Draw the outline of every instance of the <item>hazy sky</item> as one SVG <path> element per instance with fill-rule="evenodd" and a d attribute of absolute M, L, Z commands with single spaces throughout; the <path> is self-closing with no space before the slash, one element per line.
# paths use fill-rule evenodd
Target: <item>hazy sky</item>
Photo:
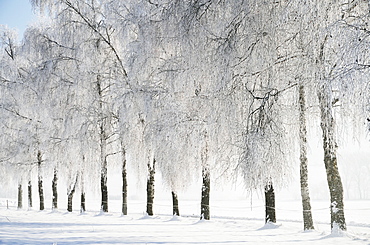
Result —
<path fill-rule="evenodd" d="M 6 25 L 10 28 L 18 30 L 19 35 L 19 39 L 21 39 L 24 31 L 27 27 L 27 26 L 33 19 L 35 15 L 32 10 L 29 0 L 0 0 L 0 24 Z"/>

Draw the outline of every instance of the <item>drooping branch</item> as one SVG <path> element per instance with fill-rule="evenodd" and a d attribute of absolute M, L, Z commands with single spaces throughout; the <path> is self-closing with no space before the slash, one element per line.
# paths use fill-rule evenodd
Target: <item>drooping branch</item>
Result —
<path fill-rule="evenodd" d="M 81 11 L 68 0 L 64 0 L 65 4 L 74 11 L 77 15 L 81 17 L 82 19 L 92 31 L 96 33 L 102 40 L 102 41 L 106 43 L 114 54 L 121 68 L 123 76 L 126 77 L 127 77 L 127 73 L 123 65 L 122 59 L 120 57 L 116 49 L 113 45 L 110 39 L 110 36 L 106 30 L 107 37 L 106 37 L 98 30 L 97 26 L 92 23 Z"/>

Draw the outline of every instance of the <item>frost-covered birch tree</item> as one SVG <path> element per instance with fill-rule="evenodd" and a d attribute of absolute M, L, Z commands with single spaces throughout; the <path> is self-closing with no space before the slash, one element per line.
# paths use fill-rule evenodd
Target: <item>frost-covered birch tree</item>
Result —
<path fill-rule="evenodd" d="M 292 53 L 288 52 L 282 52 L 281 46 L 284 42 L 283 37 L 284 20 L 281 16 L 284 9 L 283 3 L 269 3 L 257 1 L 252 1 L 247 4 L 243 12 L 239 12 L 235 22 L 231 23 L 235 30 L 232 35 L 236 41 L 232 66 L 234 83 L 239 90 L 237 99 L 244 102 L 238 105 L 240 115 L 239 124 L 240 133 L 236 142 L 240 148 L 240 157 L 238 167 L 244 177 L 247 188 L 264 190 L 266 201 L 266 222 L 276 222 L 274 192 L 274 185 L 279 186 L 288 180 L 283 176 L 288 176 L 290 167 L 288 159 L 292 159 L 293 148 L 286 146 L 291 144 L 287 129 L 286 118 L 291 116 L 291 110 L 287 109 L 286 101 L 290 100 L 295 82 L 285 79 L 286 71 L 286 61 L 290 61 Z"/>
<path fill-rule="evenodd" d="M 52 178 L 53 208 L 57 208 L 57 179 L 66 178 L 69 204 L 67 210 L 72 211 L 72 198 L 77 190 L 81 189 L 81 210 L 85 209 L 85 189 L 100 186 L 102 211 L 108 212 L 108 166 L 114 155 L 121 154 L 122 180 L 122 213 L 127 215 L 127 164 L 137 170 L 137 177 L 147 182 L 147 214 L 154 215 L 154 172 L 160 172 L 173 198 L 173 213 L 179 215 L 178 191 L 185 189 L 195 177 L 202 179 L 201 198 L 201 218 L 210 219 L 210 191 L 212 180 L 232 175 L 235 179 L 241 174 L 249 190 L 260 189 L 266 194 L 266 222 L 276 222 L 275 205 L 275 189 L 288 182 L 291 167 L 300 160 L 302 206 L 305 229 L 313 229 L 308 192 L 306 118 L 312 118 L 308 106 L 319 110 L 323 138 L 325 163 L 331 195 L 332 227 L 345 228 L 342 186 L 337 165 L 336 148 L 346 128 L 355 129 L 363 127 L 368 99 L 364 93 L 369 67 L 368 44 L 368 4 L 363 1 L 282 1 L 276 2 L 235 0 L 231 1 L 164 1 L 32 0 L 33 6 L 50 14 L 49 23 L 41 22 L 26 30 L 23 45 L 16 45 L 11 32 L 1 36 L 0 104 L 4 115 L 0 120 L 0 127 L 6 137 L 0 140 L 4 150 L 0 156 L 1 165 L 33 175 L 32 166 L 38 166 L 38 179 L 41 205 L 43 198 L 43 174 L 49 173 Z M 17 177 L 17 186 L 21 186 L 25 178 Z"/>
<path fill-rule="evenodd" d="M 317 93 L 320 111 L 324 154 L 324 160 L 330 194 L 331 210 L 331 226 L 333 230 L 339 229 L 346 230 L 346 224 L 344 215 L 343 192 L 343 187 L 338 168 L 337 152 L 338 142 L 340 135 L 338 129 L 341 118 L 347 118 L 346 112 L 348 107 L 353 108 L 351 117 L 357 118 L 356 114 L 363 111 L 363 100 L 361 91 L 364 85 L 362 77 L 365 73 L 361 71 L 365 68 L 358 61 L 362 48 L 360 28 L 351 28 L 352 25 L 359 27 L 364 24 L 360 18 L 368 18 L 366 11 L 369 6 L 363 2 L 333 1 L 322 3 L 316 2 L 318 16 L 315 16 L 317 20 L 315 28 L 316 37 L 315 48 L 315 77 L 317 84 Z"/>
<path fill-rule="evenodd" d="M 44 202 L 42 176 L 42 156 L 40 150 L 45 148 L 44 140 L 46 134 L 44 134 L 48 120 L 43 113 L 45 108 L 40 99 L 42 92 L 39 88 L 34 76 L 37 69 L 37 63 L 36 65 L 29 61 L 24 55 L 24 47 L 18 45 L 16 54 L 15 49 L 9 49 L 13 46 L 9 43 L 5 49 L 6 53 L 12 59 L 12 69 L 7 71 L 9 76 L 3 76 L 3 80 L 10 86 L 7 86 L 7 93 L 4 97 L 10 99 L 2 105 L 2 109 L 10 115 L 8 123 L 3 124 L 10 130 L 15 137 L 7 138 L 7 143 L 11 148 L 8 162 L 17 165 L 38 166 L 38 180 L 40 203 L 40 210 L 44 210 Z"/>
<path fill-rule="evenodd" d="M 173 68 L 168 70 L 172 72 L 169 82 L 169 91 L 174 91 L 170 98 L 174 100 L 168 104 L 175 103 L 177 111 L 171 112 L 177 117 L 173 119 L 174 126 L 167 142 L 171 143 L 180 142 L 182 151 L 179 155 L 185 159 L 179 162 L 198 162 L 194 165 L 189 165 L 190 171 L 195 168 L 200 170 L 203 183 L 201 198 L 201 218 L 210 219 L 210 206 L 209 199 L 211 179 L 210 172 L 214 171 L 215 175 L 222 169 L 221 165 L 229 160 L 232 147 L 232 141 L 236 127 L 234 105 L 235 101 L 229 98 L 231 90 L 230 88 L 231 74 L 229 70 L 230 66 L 230 51 L 233 47 L 233 40 L 227 36 L 233 32 L 232 28 L 227 29 L 233 17 L 232 13 L 233 9 L 232 3 L 210 1 L 204 2 L 176 1 L 166 8 L 164 22 L 167 21 L 164 34 L 167 38 L 167 45 L 165 49 L 169 53 L 168 59 Z M 182 155 L 188 151 L 197 158 L 190 160 L 188 155 Z M 178 136 L 179 141 L 174 141 Z M 186 140 L 181 143 L 181 138 Z M 171 177 L 178 176 L 178 173 Z"/>
<path fill-rule="evenodd" d="M 68 37 L 72 38 L 72 35 L 77 35 L 73 38 L 81 38 L 76 42 L 81 46 L 74 46 L 79 59 L 80 58 L 78 67 L 74 70 L 80 73 L 74 78 L 78 77 L 79 81 L 80 89 L 85 96 L 85 104 L 81 105 L 80 109 L 84 110 L 87 122 L 84 124 L 90 137 L 94 137 L 90 130 L 94 128 L 96 135 L 99 135 L 99 149 L 96 153 L 99 157 L 99 161 L 101 165 L 101 179 L 100 184 L 102 196 L 102 211 L 108 212 L 107 166 L 107 158 L 111 153 L 109 147 L 117 143 L 114 139 L 116 135 L 113 128 L 115 118 L 111 109 L 112 101 L 112 88 L 117 80 L 117 78 L 125 83 L 126 71 L 123 66 L 123 62 L 117 48 L 114 34 L 115 30 L 109 22 L 105 14 L 107 2 L 103 1 L 33 1 L 34 5 L 40 7 L 41 9 L 46 8 L 53 13 L 59 13 L 58 18 L 60 26 L 69 25 L 70 31 L 65 28 L 62 29 Z"/>

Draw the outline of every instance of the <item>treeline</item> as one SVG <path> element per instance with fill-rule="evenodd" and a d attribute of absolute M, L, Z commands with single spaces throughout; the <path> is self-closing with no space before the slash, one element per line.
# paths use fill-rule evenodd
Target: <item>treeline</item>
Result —
<path fill-rule="evenodd" d="M 300 164 L 302 204 L 305 229 L 313 229 L 307 174 L 307 128 L 310 122 L 319 122 L 322 135 L 324 153 L 323 160 L 326 170 L 331 202 L 331 225 L 346 230 L 343 200 L 343 188 L 338 169 L 337 154 L 338 138 L 352 131 L 365 133 L 368 109 L 369 37 L 369 7 L 367 1 L 326 1 L 192 0 L 153 1 L 147 0 L 113 1 L 98 0 L 32 0 L 34 8 L 47 15 L 27 29 L 20 44 L 13 32 L 3 27 L 1 31 L 0 96 L 1 111 L 0 126 L 2 134 L 0 160 L 4 183 L 12 178 L 18 180 L 20 196 L 22 191 L 21 183 L 30 181 L 36 166 L 40 209 L 44 209 L 43 176 L 44 169 L 52 169 L 53 208 L 57 208 L 57 183 L 60 176 L 68 180 L 68 210 L 72 211 L 72 199 L 78 187 L 81 191 L 81 209 L 85 210 L 85 191 L 95 185 L 100 187 L 102 212 L 108 212 L 108 193 L 107 182 L 108 162 L 120 162 L 122 173 L 122 213 L 127 215 L 127 165 L 131 166 L 138 178 L 147 176 L 147 213 L 153 216 L 154 176 L 159 170 L 173 197 L 173 214 L 180 215 L 176 192 L 189 186 L 193 178 L 202 177 L 201 218 L 210 219 L 209 198 L 211 176 L 225 176 L 235 181 L 240 176 L 245 180 L 246 188 L 264 190 L 266 201 L 266 222 L 276 222 L 274 188 L 285 183 L 295 165 Z"/>

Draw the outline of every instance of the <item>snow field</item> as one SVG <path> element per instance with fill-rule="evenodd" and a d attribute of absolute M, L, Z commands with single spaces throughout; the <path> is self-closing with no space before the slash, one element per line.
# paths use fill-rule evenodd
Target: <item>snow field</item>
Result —
<path fill-rule="evenodd" d="M 195 201 L 183 201 L 180 211 L 184 215 L 180 217 L 171 216 L 170 203 L 157 200 L 156 213 L 152 218 L 143 214 L 143 202 L 139 200 L 131 201 L 128 216 L 122 216 L 117 210 L 106 214 L 101 213 L 97 210 L 89 210 L 82 215 L 76 210 L 71 213 L 61 210 L 53 211 L 49 209 L 44 211 L 29 210 L 25 209 L 17 210 L 15 206 L 15 200 L 9 201 L 10 207 L 6 209 L 5 200 L 0 200 L 0 244 L 99 244 L 226 244 L 230 245 L 245 244 L 326 244 L 370 244 L 370 224 L 367 220 L 370 216 L 369 201 L 346 201 L 346 213 L 348 232 L 330 233 L 329 214 L 326 202 L 313 202 L 313 215 L 316 231 L 302 232 L 303 223 L 299 209 L 300 202 L 279 202 L 277 208 L 278 223 L 264 225 L 263 217 L 264 207 L 257 205 L 258 199 L 251 209 L 250 202 L 232 200 L 215 202 L 211 209 L 212 216 L 210 221 L 200 221 L 198 217 L 199 210 Z M 113 211 L 121 205 L 118 200 L 112 200 L 110 206 Z"/>

